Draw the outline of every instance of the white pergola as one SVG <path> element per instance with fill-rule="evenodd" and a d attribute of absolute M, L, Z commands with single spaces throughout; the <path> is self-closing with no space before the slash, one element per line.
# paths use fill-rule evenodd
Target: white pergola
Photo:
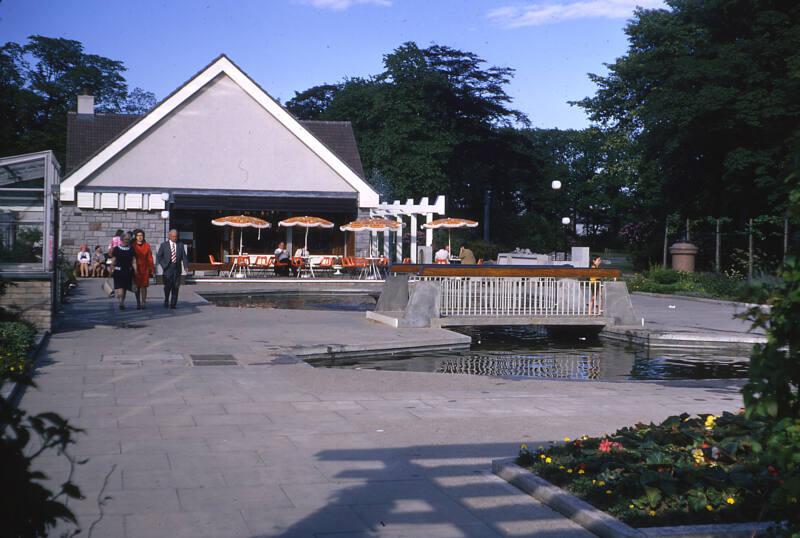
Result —
<path fill-rule="evenodd" d="M 421 198 L 418 204 L 412 199 L 408 199 L 404 204 L 397 200 L 390 203 L 383 202 L 370 209 L 370 216 L 389 218 L 393 218 L 404 224 L 404 216 L 409 218 L 408 226 L 403 228 L 405 233 L 406 229 L 410 234 L 410 255 L 412 263 L 417 263 L 417 231 L 419 230 L 418 219 L 423 217 L 427 223 L 434 220 L 434 215 L 445 215 L 445 195 L 438 195 L 433 203 L 430 203 L 428 197 Z M 395 260 L 398 262 L 402 261 L 402 236 L 399 236 L 395 248 Z M 433 246 L 433 229 L 426 229 L 425 246 Z M 372 234 L 373 247 L 377 247 L 377 234 Z M 388 246 L 388 240 L 383 244 Z"/>

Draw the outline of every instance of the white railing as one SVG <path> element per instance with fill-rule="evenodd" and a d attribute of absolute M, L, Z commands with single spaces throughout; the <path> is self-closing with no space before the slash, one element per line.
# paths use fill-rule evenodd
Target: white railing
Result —
<path fill-rule="evenodd" d="M 440 316 L 447 317 L 588 317 L 602 316 L 605 299 L 605 288 L 602 280 L 586 281 L 563 278 L 539 277 L 429 277 L 421 276 L 417 280 L 435 282 L 440 286 Z"/>

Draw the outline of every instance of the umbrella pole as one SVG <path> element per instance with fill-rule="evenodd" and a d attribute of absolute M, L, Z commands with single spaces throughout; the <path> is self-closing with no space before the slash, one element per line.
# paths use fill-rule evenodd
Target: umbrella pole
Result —
<path fill-rule="evenodd" d="M 243 232 L 244 228 L 241 228 L 240 231 L 240 236 L 239 253 L 240 257 L 242 255 L 243 245 Z"/>
<path fill-rule="evenodd" d="M 448 249 L 450 253 L 450 255 L 452 255 L 451 238 L 451 231 L 452 230 L 448 229 Z"/>
<path fill-rule="evenodd" d="M 304 254 L 308 255 L 308 251 L 307 247 L 308 239 L 309 228 L 307 227 L 306 226 L 305 233 L 304 253 Z"/>

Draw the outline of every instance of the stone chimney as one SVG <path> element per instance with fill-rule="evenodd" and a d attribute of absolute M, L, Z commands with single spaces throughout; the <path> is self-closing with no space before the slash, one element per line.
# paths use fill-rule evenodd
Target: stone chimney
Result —
<path fill-rule="evenodd" d="M 79 94 L 77 97 L 77 114 L 94 114 L 94 96 L 86 94 L 89 92 L 84 92 L 84 94 Z"/>

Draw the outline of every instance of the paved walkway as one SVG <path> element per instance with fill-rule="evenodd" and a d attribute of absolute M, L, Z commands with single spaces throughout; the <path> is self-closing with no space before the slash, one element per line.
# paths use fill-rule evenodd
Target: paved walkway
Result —
<path fill-rule="evenodd" d="M 163 310 L 156 287 L 151 310 L 118 312 L 93 282 L 81 287 L 65 310 L 62 328 L 52 336 L 37 380 L 40 389 L 26 392 L 20 406 L 31 411 L 57 410 L 86 430 L 73 452 L 90 460 L 74 474 L 87 498 L 71 505 L 86 530 L 96 521 L 92 537 L 409 537 L 584 536 L 588 533 L 490 474 L 490 460 L 514 454 L 522 441 L 534 446 L 552 439 L 602 433 L 638 421 L 660 420 L 672 413 L 732 411 L 742 405 L 736 382 L 633 383 L 518 381 L 473 376 L 361 370 L 315 369 L 286 357 L 298 348 L 329 343 L 344 345 L 366 341 L 447 338 L 448 331 L 397 330 L 364 321 L 363 315 L 322 312 L 221 308 L 203 302 L 185 287 L 178 311 Z M 191 354 L 232 354 L 247 366 L 191 366 Z M 49 454 L 41 460 L 41 468 L 59 482 L 67 475 L 63 460 Z M 101 520 L 97 500 L 101 494 L 110 496 Z"/>

